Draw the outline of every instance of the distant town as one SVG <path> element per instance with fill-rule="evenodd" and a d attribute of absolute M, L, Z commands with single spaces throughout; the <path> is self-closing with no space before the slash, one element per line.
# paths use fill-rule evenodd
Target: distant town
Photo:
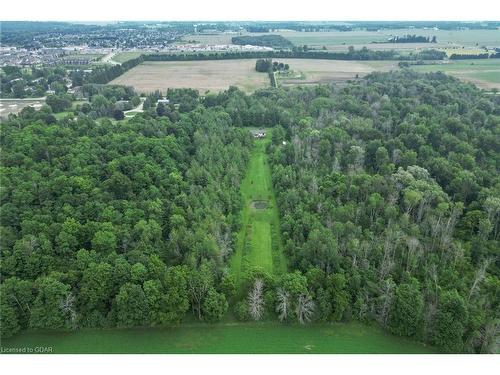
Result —
<path fill-rule="evenodd" d="M 286 31 L 315 34 L 333 32 L 350 32 L 356 30 L 371 33 L 383 30 L 422 30 L 429 32 L 444 30 L 500 30 L 500 22 L 473 23 L 449 22 L 440 22 L 438 26 L 431 22 L 396 23 L 354 22 L 350 24 L 330 22 L 239 22 L 200 23 L 186 22 L 157 23 L 151 22 L 120 22 L 101 25 L 77 24 L 61 22 L 20 22 L 2 22 L 2 44 L 0 48 L 0 66 L 19 66 L 23 67 L 64 65 L 84 65 L 104 63 L 120 63 L 111 57 L 124 52 L 149 53 L 200 53 L 223 52 L 257 52 L 291 48 L 292 44 L 253 44 L 251 37 L 248 44 L 233 43 L 232 38 L 244 35 L 258 35 Z M 439 42 L 435 35 L 421 36 L 392 34 L 370 43 L 377 44 L 390 44 Z M 499 45 L 483 46 L 488 50 Z M 311 48 L 326 49 L 326 46 L 314 46 Z"/>

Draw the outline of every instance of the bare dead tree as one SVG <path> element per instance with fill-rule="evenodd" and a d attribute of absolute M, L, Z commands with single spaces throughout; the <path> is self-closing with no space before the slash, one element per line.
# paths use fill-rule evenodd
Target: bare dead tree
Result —
<path fill-rule="evenodd" d="M 413 258 L 416 257 L 416 250 L 419 248 L 420 244 L 417 238 L 413 237 L 408 237 L 406 241 L 406 242 L 408 249 L 407 259 L 406 266 L 406 271 L 409 272 L 411 271 L 411 266 Z"/>
<path fill-rule="evenodd" d="M 279 288 L 277 291 L 277 301 L 276 312 L 278 312 L 279 316 L 278 316 L 280 321 L 282 322 L 288 319 L 288 317 L 290 313 L 291 307 L 291 303 L 290 296 L 289 292 L 283 289 L 284 288 Z"/>
<path fill-rule="evenodd" d="M 379 307 L 378 318 L 379 321 L 382 326 L 387 326 L 389 315 L 393 300 L 395 285 L 392 279 L 384 280 L 383 286 L 382 284 L 380 300 L 381 303 Z"/>
<path fill-rule="evenodd" d="M 401 237 L 401 232 L 390 227 L 391 223 L 389 221 L 388 226 L 388 230 L 387 228 L 384 244 L 384 253 L 382 261 L 379 270 L 379 277 L 381 281 L 389 274 L 392 269 L 394 265 L 394 255 L 396 246 Z"/>
<path fill-rule="evenodd" d="M 426 192 L 423 197 L 419 203 L 418 209 L 417 212 L 416 222 L 419 223 L 421 222 L 424 214 L 427 210 L 431 201 L 431 196 Z"/>
<path fill-rule="evenodd" d="M 220 249 L 220 254 L 221 260 L 223 260 L 232 253 L 232 246 L 230 231 L 226 229 L 228 228 L 225 228 L 217 230 L 215 237 L 216 237 L 216 241 Z"/>
<path fill-rule="evenodd" d="M 74 327 L 75 326 L 76 318 L 76 312 L 74 307 L 75 299 L 74 295 L 70 292 L 66 295 L 66 297 L 62 299 L 60 303 L 60 307 L 63 312 L 69 316 L 70 327 Z"/>
<path fill-rule="evenodd" d="M 302 141 L 300 137 L 296 134 L 295 134 L 292 139 L 292 144 L 294 152 L 294 158 L 295 162 L 300 162 L 302 159 L 303 154 Z"/>
<path fill-rule="evenodd" d="M 307 294 L 301 294 L 298 298 L 296 308 L 296 313 L 298 320 L 300 324 L 304 324 L 310 321 L 314 312 L 314 308 L 315 306 L 314 302 L 311 297 Z"/>
<path fill-rule="evenodd" d="M 486 259 L 479 268 L 476 272 L 473 284 L 472 284 L 468 297 L 468 301 L 471 301 L 470 300 L 473 295 L 479 291 L 480 285 L 481 283 L 484 279 L 486 275 L 486 271 L 488 267 L 492 260 L 490 259 Z"/>
<path fill-rule="evenodd" d="M 436 264 L 432 264 L 430 267 L 429 272 L 430 270 L 430 276 L 434 284 L 434 304 L 437 305 L 438 301 L 439 290 L 438 283 L 438 272 Z"/>
<path fill-rule="evenodd" d="M 264 306 L 263 291 L 264 285 L 263 280 L 259 278 L 255 280 L 253 288 L 250 290 L 248 298 L 249 308 L 249 312 L 251 316 L 254 320 L 259 320 L 262 318 L 264 311 Z"/>
<path fill-rule="evenodd" d="M 442 229 L 441 240 L 441 246 L 446 250 L 451 242 L 452 236 L 455 226 L 462 211 L 462 209 L 456 206 L 452 208 L 452 212 L 449 217 L 448 220 Z"/>
<path fill-rule="evenodd" d="M 209 290 L 212 284 L 212 277 L 209 270 L 205 267 L 201 266 L 199 270 L 191 273 L 188 279 L 188 290 L 190 295 L 191 301 L 192 310 L 193 314 L 197 311 L 198 318 L 201 320 L 202 316 L 201 311 L 201 306 L 205 297 Z"/>
<path fill-rule="evenodd" d="M 487 324 L 481 329 L 481 353 L 488 353 L 493 354 L 498 353 L 500 346 L 500 325 L 498 321 L 494 321 Z"/>

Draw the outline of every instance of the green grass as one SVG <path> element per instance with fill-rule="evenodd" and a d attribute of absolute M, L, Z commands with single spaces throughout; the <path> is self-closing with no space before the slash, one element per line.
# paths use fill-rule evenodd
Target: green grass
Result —
<path fill-rule="evenodd" d="M 65 111 L 61 112 L 52 114 L 54 115 L 56 119 L 61 120 L 59 119 L 63 119 L 69 115 L 73 115 L 73 112 L 69 111 Z"/>
<path fill-rule="evenodd" d="M 286 271 L 286 261 L 283 254 L 283 247 L 280 232 L 279 214 L 277 209 L 276 200 L 272 185 L 270 169 L 267 158 L 266 146 L 269 142 L 271 132 L 267 131 L 267 138 L 263 140 L 256 140 L 250 159 L 247 173 L 241 185 L 241 192 L 243 200 L 242 217 L 242 227 L 238 235 L 236 250 L 231 261 L 231 270 L 239 282 L 243 273 L 247 270 L 253 268 L 260 268 L 272 274 L 279 274 Z M 261 200 L 267 201 L 267 209 L 257 209 L 252 206 L 252 202 Z"/>
<path fill-rule="evenodd" d="M 306 326 L 290 325 L 282 325 L 278 323 L 266 322 L 262 323 L 223 323 L 212 325 L 201 323 L 182 325 L 178 327 L 164 328 L 114 329 L 96 330 L 81 330 L 73 332 L 41 331 L 29 331 L 21 333 L 10 339 L 2 339 L 2 353 L 8 348 L 27 348 L 51 347 L 54 354 L 65 353 L 398 353 L 434 353 L 434 349 L 412 341 L 391 335 L 377 327 L 367 326 L 355 323 L 315 324 Z"/>
<path fill-rule="evenodd" d="M 429 64 L 412 66 L 412 69 L 421 72 L 431 72 L 440 71 L 454 76 L 461 79 L 475 83 L 479 87 L 487 89 L 495 88 L 500 88 L 500 63 L 499 59 L 475 59 L 471 60 L 452 60 L 448 63 Z"/>
<path fill-rule="evenodd" d="M 120 53 L 119 53 L 112 58 L 112 60 L 119 63 L 123 63 L 127 61 L 138 57 L 143 54 L 145 53 L 141 52 L 122 52 Z"/>

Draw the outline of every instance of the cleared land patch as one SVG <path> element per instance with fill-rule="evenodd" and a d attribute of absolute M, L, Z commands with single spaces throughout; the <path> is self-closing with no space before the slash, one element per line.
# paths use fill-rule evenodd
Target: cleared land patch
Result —
<path fill-rule="evenodd" d="M 289 65 L 291 70 L 295 73 L 290 76 L 283 76 L 277 75 L 280 84 L 284 85 L 299 84 L 304 84 L 333 83 L 344 82 L 350 79 L 356 78 L 356 76 L 361 77 L 374 71 L 386 71 L 398 69 L 397 61 L 354 61 L 332 60 L 310 59 L 279 59 L 279 61 Z"/>
<path fill-rule="evenodd" d="M 36 109 L 40 109 L 45 102 L 45 97 L 41 98 L 36 98 L 14 99 L 0 99 L 0 117 L 8 117 L 9 114 L 16 114 L 20 112 L 24 108 L 30 106 L 34 107 Z"/>
<path fill-rule="evenodd" d="M 242 227 L 239 234 L 235 253 L 231 261 L 231 270 L 239 281 L 244 272 L 257 267 L 272 274 L 278 274 L 286 271 L 286 261 L 284 257 L 280 232 L 279 216 L 271 180 L 270 168 L 267 160 L 266 147 L 271 135 L 267 134 L 268 139 L 256 140 L 251 156 L 247 173 L 241 185 L 241 193 L 243 198 L 242 219 Z"/>
<path fill-rule="evenodd" d="M 208 91 L 218 92 L 227 89 L 231 86 L 236 86 L 247 92 L 251 92 L 263 87 L 269 86 L 269 76 L 255 71 L 255 59 L 244 59 L 240 60 L 200 61 L 145 62 L 133 68 L 110 83 L 131 86 L 140 92 L 151 92 L 158 90 L 164 92 L 169 88 L 195 88 L 202 94 Z"/>

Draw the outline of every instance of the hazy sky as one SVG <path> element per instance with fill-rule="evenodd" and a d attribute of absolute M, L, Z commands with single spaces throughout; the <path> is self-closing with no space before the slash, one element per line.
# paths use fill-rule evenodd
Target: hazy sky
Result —
<path fill-rule="evenodd" d="M 0 20 L 61 20 L 84 21 L 137 20 L 309 20 L 500 20 L 500 0 L 418 0 L 414 1 L 402 0 L 286 0 L 248 0 L 244 1 L 226 0 L 117 0 L 110 1 L 102 0 L 21 0 L 17 1 L 5 0 L 0 7 Z"/>

